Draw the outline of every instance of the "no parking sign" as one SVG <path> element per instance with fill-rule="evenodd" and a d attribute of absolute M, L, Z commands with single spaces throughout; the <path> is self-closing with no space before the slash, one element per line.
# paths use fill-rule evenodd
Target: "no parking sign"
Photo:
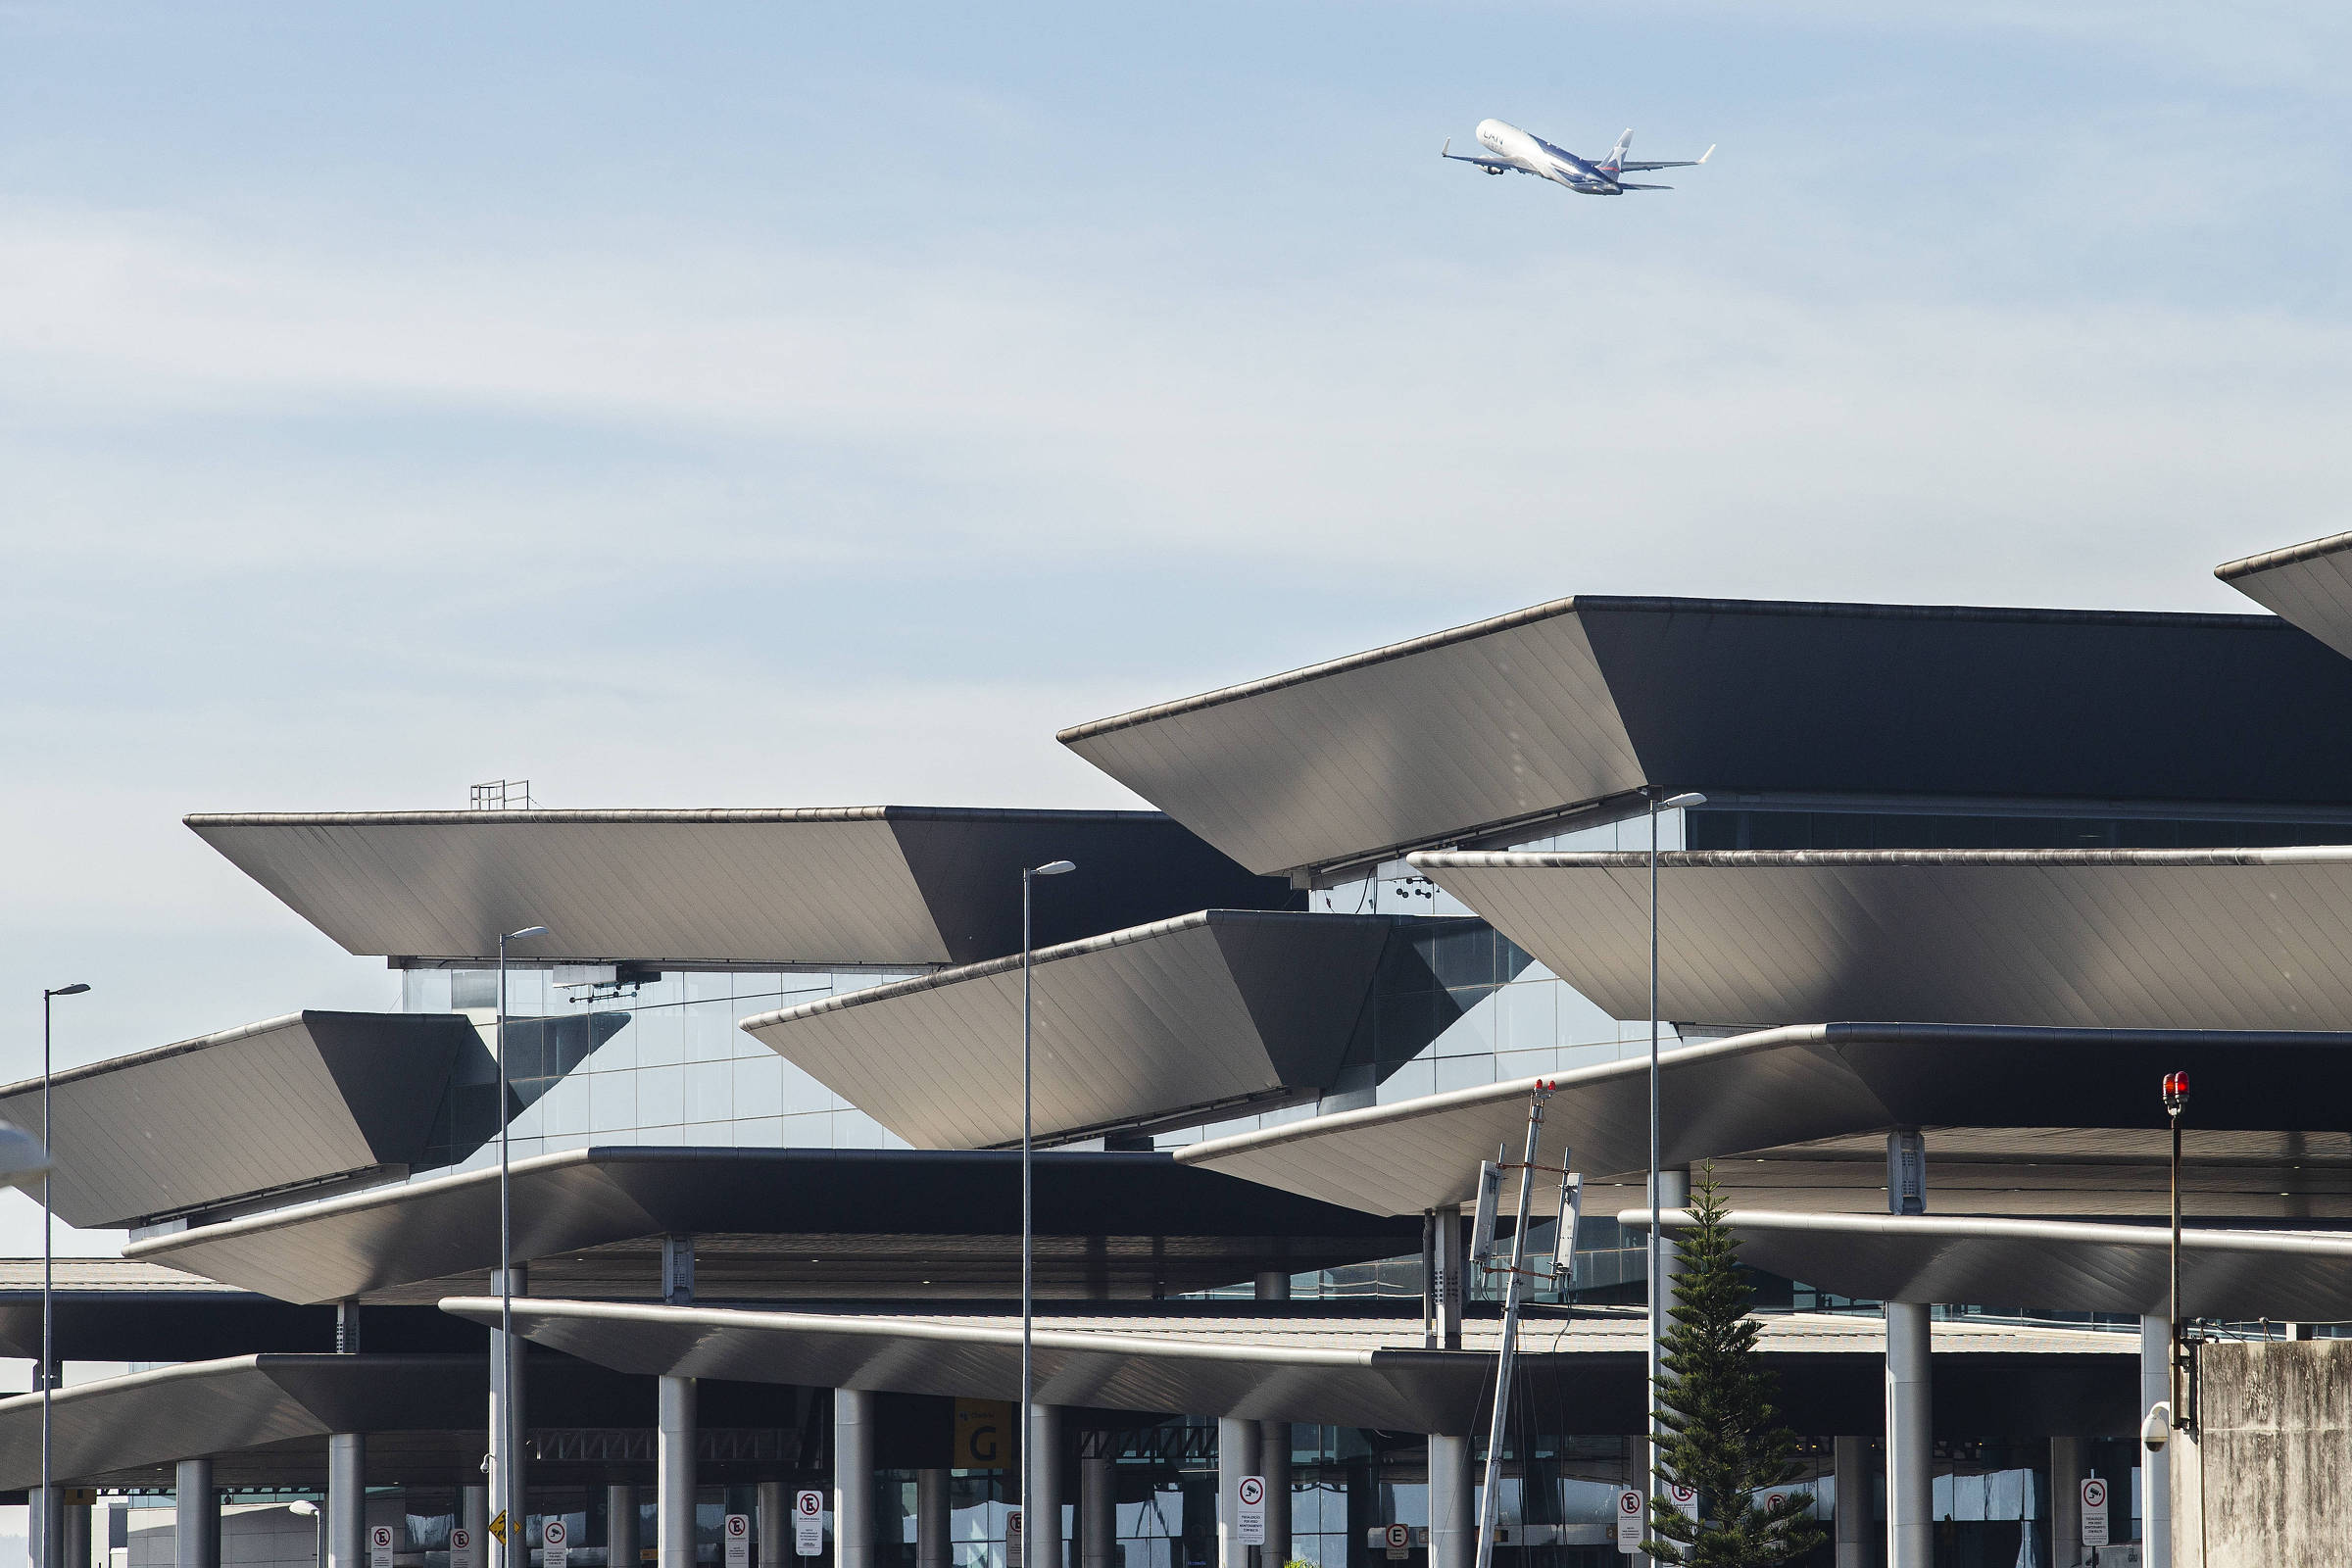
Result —
<path fill-rule="evenodd" d="M 797 1493 L 794 1513 L 795 1549 L 797 1555 L 812 1557 L 822 1554 L 823 1544 L 822 1515 L 823 1509 L 823 1493 L 813 1490 L 802 1490 Z"/>
<path fill-rule="evenodd" d="M 1624 1489 L 1617 1494 L 1615 1521 L 1615 1543 L 1620 1553 L 1629 1555 L 1638 1554 L 1645 1535 L 1645 1517 L 1643 1494 L 1632 1489 Z"/>

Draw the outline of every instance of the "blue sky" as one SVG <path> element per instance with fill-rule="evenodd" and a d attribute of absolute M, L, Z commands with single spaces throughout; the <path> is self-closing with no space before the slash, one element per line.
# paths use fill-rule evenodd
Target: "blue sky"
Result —
<path fill-rule="evenodd" d="M 0 1071 L 32 1071 L 38 986 L 87 978 L 59 1055 L 79 1062 L 308 1005 L 388 1005 L 381 965 L 339 955 L 177 826 L 186 810 L 461 806 L 469 780 L 528 774 L 547 805 L 1127 804 L 1050 740 L 1055 726 L 1578 591 L 2239 610 L 2214 563 L 2347 526 L 2346 23 L 2330 8 L 2116 5 L 1206 6 L 1168 8 L 60 5 L 0 2 L 0 653 L 7 660 L 4 986 L 22 1001 Z M 1601 202 L 1438 162 L 1488 114 L 1586 150 L 1634 125 L 1638 156 L 1718 155 L 1671 192 Z"/>

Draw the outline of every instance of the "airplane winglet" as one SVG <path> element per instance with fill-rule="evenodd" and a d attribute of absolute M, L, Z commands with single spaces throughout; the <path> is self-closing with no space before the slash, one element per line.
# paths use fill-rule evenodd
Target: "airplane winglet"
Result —
<path fill-rule="evenodd" d="M 1441 156 L 1444 158 L 1449 156 L 1450 140 L 1448 136 L 1443 144 Z"/>
<path fill-rule="evenodd" d="M 1712 153 L 1716 148 L 1716 144 L 1712 144 L 1696 163 L 1700 165 L 1705 164 Z"/>

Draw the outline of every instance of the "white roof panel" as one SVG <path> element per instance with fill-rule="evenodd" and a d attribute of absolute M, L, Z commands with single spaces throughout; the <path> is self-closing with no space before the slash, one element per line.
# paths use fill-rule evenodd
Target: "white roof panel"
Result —
<path fill-rule="evenodd" d="M 2216 567 L 2215 575 L 2342 655 L 2352 657 L 2352 532 L 2339 534 L 2231 562 Z"/>

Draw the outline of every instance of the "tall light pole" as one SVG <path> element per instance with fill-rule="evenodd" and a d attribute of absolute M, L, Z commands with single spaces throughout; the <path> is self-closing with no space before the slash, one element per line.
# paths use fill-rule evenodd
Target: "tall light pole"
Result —
<path fill-rule="evenodd" d="M 499 1273 L 501 1324 L 493 1393 L 498 1404 L 497 1430 L 491 1435 L 495 1468 L 493 1511 L 506 1517 L 506 1539 L 500 1543 L 506 1563 L 526 1568 L 530 1559 L 521 1505 L 521 1427 L 516 1418 L 516 1391 L 523 1381 L 522 1358 L 515 1353 L 513 1327 L 513 1281 L 508 1043 L 508 943 L 550 934 L 548 926 L 536 925 L 499 935 L 496 1026 L 498 1138 L 499 1142 Z"/>
<path fill-rule="evenodd" d="M 1649 819 L 1648 1093 L 1648 1146 L 1647 1205 L 1649 1209 L 1646 1281 L 1648 1327 L 1646 1354 L 1649 1465 L 1654 1494 L 1657 1467 L 1656 1448 L 1658 1430 L 1660 1348 L 1665 1320 L 1660 1215 L 1660 1193 L 1662 1165 L 1659 1004 L 1659 855 L 1658 818 L 1661 808 L 1688 808 L 1705 804 L 1705 795 L 1690 791 L 1661 800 L 1656 789 L 1645 789 Z"/>
<path fill-rule="evenodd" d="M 1065 874 L 1076 869 L 1074 861 L 1059 859 L 1022 869 L 1022 1102 L 1021 1184 L 1021 1306 L 1022 1328 L 1020 1419 L 1022 1563 L 1007 1568 L 1029 1568 L 1040 1561 L 1035 1543 L 1038 1537 L 1029 1509 L 1032 1468 L 1040 1457 L 1032 1452 L 1033 1415 L 1033 1107 L 1032 1087 L 1033 987 L 1033 884 L 1036 877 Z"/>
<path fill-rule="evenodd" d="M 61 1561 L 62 1545 L 58 1538 L 62 1512 L 56 1505 L 52 1468 L 52 1386 L 56 1367 L 53 1329 L 53 1221 L 50 1175 L 45 1169 L 42 1176 L 43 1237 L 39 1541 L 38 1568 L 52 1568 Z M 53 998 L 85 994 L 92 988 L 84 982 L 43 991 L 42 1079 L 42 1143 L 45 1151 L 53 1148 L 51 1109 L 52 1069 L 51 1017 Z"/>

